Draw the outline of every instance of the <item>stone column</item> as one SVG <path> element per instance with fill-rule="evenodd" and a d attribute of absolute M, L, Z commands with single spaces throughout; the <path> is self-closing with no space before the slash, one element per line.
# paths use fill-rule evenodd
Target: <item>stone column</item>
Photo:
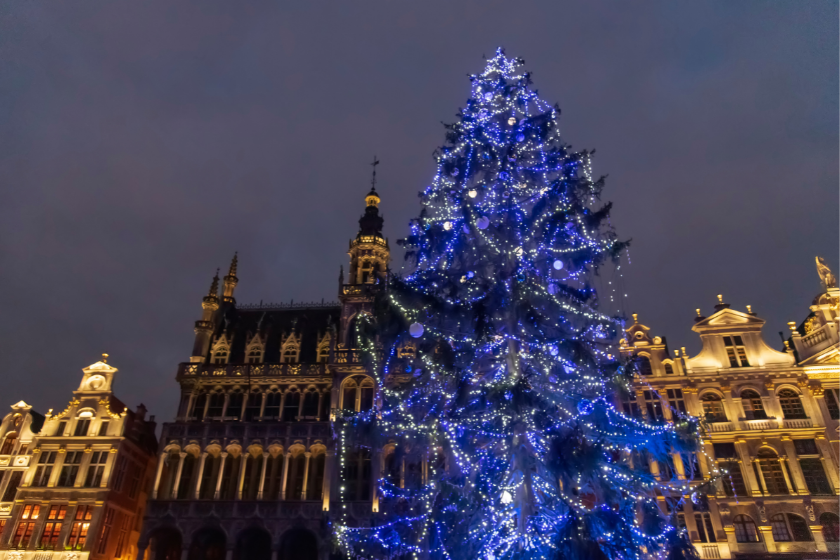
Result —
<path fill-rule="evenodd" d="M 758 473 L 760 485 L 761 485 L 761 491 L 763 495 L 769 495 L 769 494 L 763 474 L 763 470 L 761 469 L 761 465 L 758 459 L 754 458 L 751 461 L 750 467 L 753 471 Z"/>
<path fill-rule="evenodd" d="M 247 459 L 249 455 L 247 451 L 241 454 L 241 462 L 240 466 L 237 486 L 236 499 L 241 501 L 242 495 L 245 475 L 246 473 Z"/>
<path fill-rule="evenodd" d="M 82 486 L 85 480 L 90 464 L 92 456 L 92 449 L 88 446 L 84 451 L 82 459 L 80 463 L 78 472 L 75 480 L 73 486 L 78 488 Z"/>
<path fill-rule="evenodd" d="M 672 453 L 671 455 L 674 465 L 675 474 L 678 480 L 686 480 L 687 478 L 685 467 L 680 453 Z"/>
<path fill-rule="evenodd" d="M 800 399 L 807 415 L 812 421 L 812 426 L 825 426 L 826 424 L 822 411 L 817 402 L 811 388 L 807 382 L 799 382 L 798 385 L 801 391 Z"/>
<path fill-rule="evenodd" d="M 840 494 L 840 475 L 838 475 L 838 467 L 834 460 L 832 452 L 832 446 L 824 435 L 818 435 L 815 439 L 819 450 L 820 450 L 821 459 L 828 475 L 829 480 L 833 486 L 835 495 Z"/>
<path fill-rule="evenodd" d="M 187 453 L 181 452 L 179 455 L 179 462 L 176 471 L 175 477 L 173 482 L 171 499 L 176 499 L 177 497 L 182 472 L 185 459 Z"/>
<path fill-rule="evenodd" d="M 781 469 L 790 495 L 796 495 L 798 491 L 794 487 L 791 480 L 789 476 L 788 470 L 785 464 L 787 461 L 787 457 L 780 457 L 779 460 Z"/>
<path fill-rule="evenodd" d="M 220 493 L 224 470 L 225 468 L 226 458 L 229 454 L 226 452 L 220 452 L 220 465 L 218 471 L 214 496 L 214 499 L 218 500 L 220 497 Z"/>
<path fill-rule="evenodd" d="M 755 474 L 755 471 L 752 467 L 752 461 L 749 455 L 746 443 L 743 439 L 737 439 L 735 444 L 739 457 L 739 465 L 742 469 L 742 472 L 748 492 L 753 496 L 763 496 L 762 486 L 760 486 Z"/>
<path fill-rule="evenodd" d="M 221 416 L 223 419 L 227 416 L 228 412 L 228 407 L 230 398 L 230 394 L 225 392 Z"/>
<path fill-rule="evenodd" d="M 250 392 L 243 394 L 243 400 L 241 409 L 239 412 L 239 419 L 244 421 L 245 417 L 245 413 L 251 394 Z"/>
<path fill-rule="evenodd" d="M 208 393 L 204 403 L 204 407 L 202 412 L 200 418 L 202 421 L 206 418 L 208 409 L 209 409 L 209 405 L 211 397 L 211 393 Z"/>
<path fill-rule="evenodd" d="M 117 447 L 112 447 L 109 451 L 109 453 L 104 470 L 104 472 L 100 484 L 100 488 L 107 488 L 116 460 L 117 456 Z"/>
<path fill-rule="evenodd" d="M 761 536 L 766 548 L 767 552 L 776 552 L 776 546 L 775 541 L 772 534 L 772 527 L 768 525 L 759 525 L 758 529 L 760 530 Z"/>
<path fill-rule="evenodd" d="M 196 482 L 193 494 L 193 499 L 199 499 L 203 474 L 208 453 L 206 452 L 202 452 L 200 457 L 196 479 Z"/>
<path fill-rule="evenodd" d="M 262 460 L 261 467 L 260 478 L 257 496 L 257 500 L 262 500 L 264 495 L 264 487 L 267 464 L 267 461 L 270 454 L 266 452 L 262 452 Z"/>
<path fill-rule="evenodd" d="M 328 449 L 325 456 L 325 468 L 323 480 L 323 489 L 322 494 L 323 498 L 322 511 L 329 511 L 330 497 L 330 489 L 331 487 L 330 482 L 333 470 L 334 454 L 334 450 Z"/>
<path fill-rule="evenodd" d="M 265 409 L 267 398 L 267 392 L 263 390 L 262 395 L 262 396 L 259 415 L 261 419 L 263 417 L 265 413 Z"/>
<path fill-rule="evenodd" d="M 154 499 L 158 498 L 159 486 L 165 459 L 167 454 L 166 452 L 162 452 L 159 457 L 154 485 L 152 494 L 152 498 Z"/>
<path fill-rule="evenodd" d="M 808 495 L 809 493 L 804 477 L 793 442 L 789 436 L 782 436 L 782 442 L 786 455 L 785 459 L 791 475 L 793 477 L 796 489 L 792 494 Z M 783 471 L 787 476 L 787 473 L 784 468 Z"/>
<path fill-rule="evenodd" d="M 816 547 L 818 552 L 828 552 L 828 548 L 822 531 L 823 528 L 822 525 L 817 524 L 815 525 L 811 525 L 809 526 L 814 539 L 814 543 Z"/>
<path fill-rule="evenodd" d="M 285 456 L 283 469 L 282 484 L 280 492 L 281 500 L 286 500 L 286 489 L 288 477 L 289 464 L 291 456 L 291 452 L 286 452 Z"/>
<path fill-rule="evenodd" d="M 301 494 L 301 500 L 306 500 L 307 489 L 309 474 L 309 469 L 311 454 L 308 450 L 305 454 L 305 462 L 304 471 L 303 486 Z"/>

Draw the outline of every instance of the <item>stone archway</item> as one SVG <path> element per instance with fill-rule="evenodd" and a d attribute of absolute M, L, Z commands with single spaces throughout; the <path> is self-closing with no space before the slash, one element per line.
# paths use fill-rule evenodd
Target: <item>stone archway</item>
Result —
<path fill-rule="evenodd" d="M 280 541 L 278 560 L 318 560 L 318 540 L 313 532 L 301 527 L 291 529 L 284 533 Z"/>
<path fill-rule="evenodd" d="M 236 545 L 233 555 L 233 560 L 271 560 L 272 550 L 272 540 L 270 535 L 266 530 L 259 527 L 251 527 L 242 531 L 237 538 Z"/>
<path fill-rule="evenodd" d="M 193 536 L 189 549 L 188 560 L 225 560 L 226 554 L 226 537 L 223 531 L 218 528 L 208 527 L 199 530 Z"/>
<path fill-rule="evenodd" d="M 151 533 L 148 548 L 150 560 L 180 560 L 182 553 L 182 536 L 179 530 L 173 527 L 162 527 L 155 530 Z"/>

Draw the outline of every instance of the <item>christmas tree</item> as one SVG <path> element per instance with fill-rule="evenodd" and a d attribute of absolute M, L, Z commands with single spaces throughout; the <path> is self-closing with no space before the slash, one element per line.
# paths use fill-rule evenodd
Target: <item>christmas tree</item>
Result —
<path fill-rule="evenodd" d="M 690 547 L 655 497 L 678 497 L 694 491 L 685 480 L 672 487 L 639 466 L 650 458 L 668 464 L 674 452 L 690 448 L 695 425 L 687 418 L 674 423 L 649 423 L 621 412 L 614 405 L 627 390 L 633 364 L 621 364 L 613 352 L 623 326 L 620 319 L 601 312 L 592 280 L 602 266 L 616 266 L 628 243 L 619 240 L 608 222 L 610 204 L 600 204 L 604 178 L 593 179 L 589 151 L 575 151 L 560 139 L 559 109 L 541 101 L 519 59 L 508 59 L 500 49 L 480 74 L 471 76 L 471 94 L 456 123 L 446 126 L 446 143 L 436 152 L 437 174 L 421 195 L 422 210 L 404 244 L 410 269 L 390 281 L 377 315 L 357 329 L 357 347 L 366 348 L 379 383 L 380 405 L 372 414 L 344 416 L 337 428 L 343 450 L 354 446 L 346 424 L 367 424 L 386 453 L 377 495 L 379 514 L 373 527 L 354 527 L 337 520 L 338 538 L 344 553 L 357 558 L 509 559 L 674 558 L 689 554 Z"/>

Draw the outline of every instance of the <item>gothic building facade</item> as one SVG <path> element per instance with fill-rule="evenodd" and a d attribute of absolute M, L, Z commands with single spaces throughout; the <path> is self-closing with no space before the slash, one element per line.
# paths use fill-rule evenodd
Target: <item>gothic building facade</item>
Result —
<path fill-rule="evenodd" d="M 220 289 L 218 274 L 202 302 L 202 315 L 195 325 L 195 341 L 190 360 L 179 365 L 176 379 L 181 388 L 181 402 L 174 422 L 163 424 L 157 469 L 139 546 L 138 559 L 243 560 L 324 560 L 331 553 L 331 521 L 338 511 L 362 522 L 377 509 L 376 486 L 383 454 L 365 447 L 337 458 L 331 424 L 337 409 L 364 411 L 374 406 L 375 385 L 348 333 L 358 315 L 371 312 L 374 294 L 382 287 L 390 257 L 388 241 L 383 237 L 378 195 L 373 188 L 365 198 L 366 207 L 358 233 L 349 246 L 350 265 L 346 283 L 343 271 L 339 275 L 337 303 L 282 305 L 238 305 L 234 296 L 238 281 L 236 255 Z"/>
<path fill-rule="evenodd" d="M 66 408 L 57 414 L 39 415 L 22 401 L 14 405 L 0 425 L 0 473 L 0 560 L 77 560 L 134 559 L 138 553 L 135 546 L 139 535 L 148 488 L 154 471 L 156 446 L 155 422 L 145 419 L 145 409 L 142 404 L 133 413 L 114 395 L 111 387 L 117 369 L 106 363 L 105 355 L 102 360 L 84 369 L 81 383 Z"/>
<path fill-rule="evenodd" d="M 653 421 L 670 420 L 684 413 L 703 419 L 701 452 L 689 455 L 674 454 L 672 465 L 648 461 L 646 467 L 659 480 L 709 480 L 723 474 L 704 494 L 690 498 L 676 515 L 702 558 L 767 559 L 778 553 L 785 559 L 837 558 L 838 550 L 840 477 L 838 471 L 838 435 L 840 368 L 838 361 L 838 305 L 840 294 L 831 275 L 820 271 L 824 289 L 815 298 L 803 323 L 789 323 L 793 334 L 781 352 L 770 347 L 762 337 L 763 320 L 748 305 L 745 311 L 735 310 L 719 296 L 713 313 L 704 317 L 699 309 L 692 330 L 699 335 L 703 350 L 691 358 L 684 347 L 670 352 L 664 338 L 651 335 L 650 328 L 638 322 L 636 314 L 621 343 L 621 354 L 636 360 L 638 371 L 630 397 L 621 404 L 625 413 Z"/>

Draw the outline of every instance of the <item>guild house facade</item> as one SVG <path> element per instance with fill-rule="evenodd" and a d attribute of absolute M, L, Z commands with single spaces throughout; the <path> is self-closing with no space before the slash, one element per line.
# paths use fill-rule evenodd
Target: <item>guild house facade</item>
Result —
<path fill-rule="evenodd" d="M 664 338 L 651 335 L 651 329 L 634 319 L 621 343 L 622 355 L 636 358 L 639 372 L 634 381 L 635 394 L 622 404 L 626 413 L 654 420 L 668 420 L 683 413 L 702 418 L 702 452 L 688 456 L 674 455 L 673 467 L 650 461 L 649 470 L 661 480 L 705 480 L 724 473 L 703 495 L 686 500 L 676 519 L 687 531 L 701 558 L 738 558 L 743 560 L 777 558 L 794 559 L 838 558 L 838 515 L 838 421 L 840 417 L 838 311 L 840 296 L 835 277 L 818 257 L 817 266 L 822 288 L 811 304 L 809 313 L 801 323 L 790 322 L 791 337 L 772 348 L 762 337 L 764 322 L 753 309 L 735 310 L 719 296 L 712 313 L 705 317 L 699 308 L 692 329 L 700 338 L 702 349 L 697 356 L 689 356 L 684 347 L 670 351 Z"/>
<path fill-rule="evenodd" d="M 380 507 L 375 487 L 388 451 L 357 448 L 337 458 L 330 424 L 336 410 L 369 411 L 374 405 L 374 380 L 362 365 L 359 353 L 348 336 L 355 318 L 372 310 L 373 294 L 381 288 L 389 260 L 389 244 L 382 234 L 383 221 L 378 209 L 380 198 L 374 188 L 368 193 L 358 233 L 349 245 L 349 274 L 339 273 L 337 303 L 263 305 L 238 305 L 234 296 L 238 280 L 236 255 L 220 287 L 218 274 L 201 303 L 202 315 L 195 325 L 195 341 L 189 360 L 179 365 L 176 378 L 182 392 L 175 420 L 162 426 L 158 462 L 139 546 L 138 559 L 157 560 L 325 560 L 331 552 L 331 521 L 340 509 L 344 521 L 363 524 Z"/>
<path fill-rule="evenodd" d="M 103 359 L 84 369 L 80 384 L 66 408 L 58 413 L 37 414 L 23 401 L 12 406 L 0 426 L 0 560 L 77 560 L 134 559 L 137 555 L 136 545 L 142 520 L 142 514 L 155 465 L 156 438 L 154 419 L 146 420 L 143 404 L 132 412 L 111 392 L 116 369 L 107 363 L 107 354 Z"/>

